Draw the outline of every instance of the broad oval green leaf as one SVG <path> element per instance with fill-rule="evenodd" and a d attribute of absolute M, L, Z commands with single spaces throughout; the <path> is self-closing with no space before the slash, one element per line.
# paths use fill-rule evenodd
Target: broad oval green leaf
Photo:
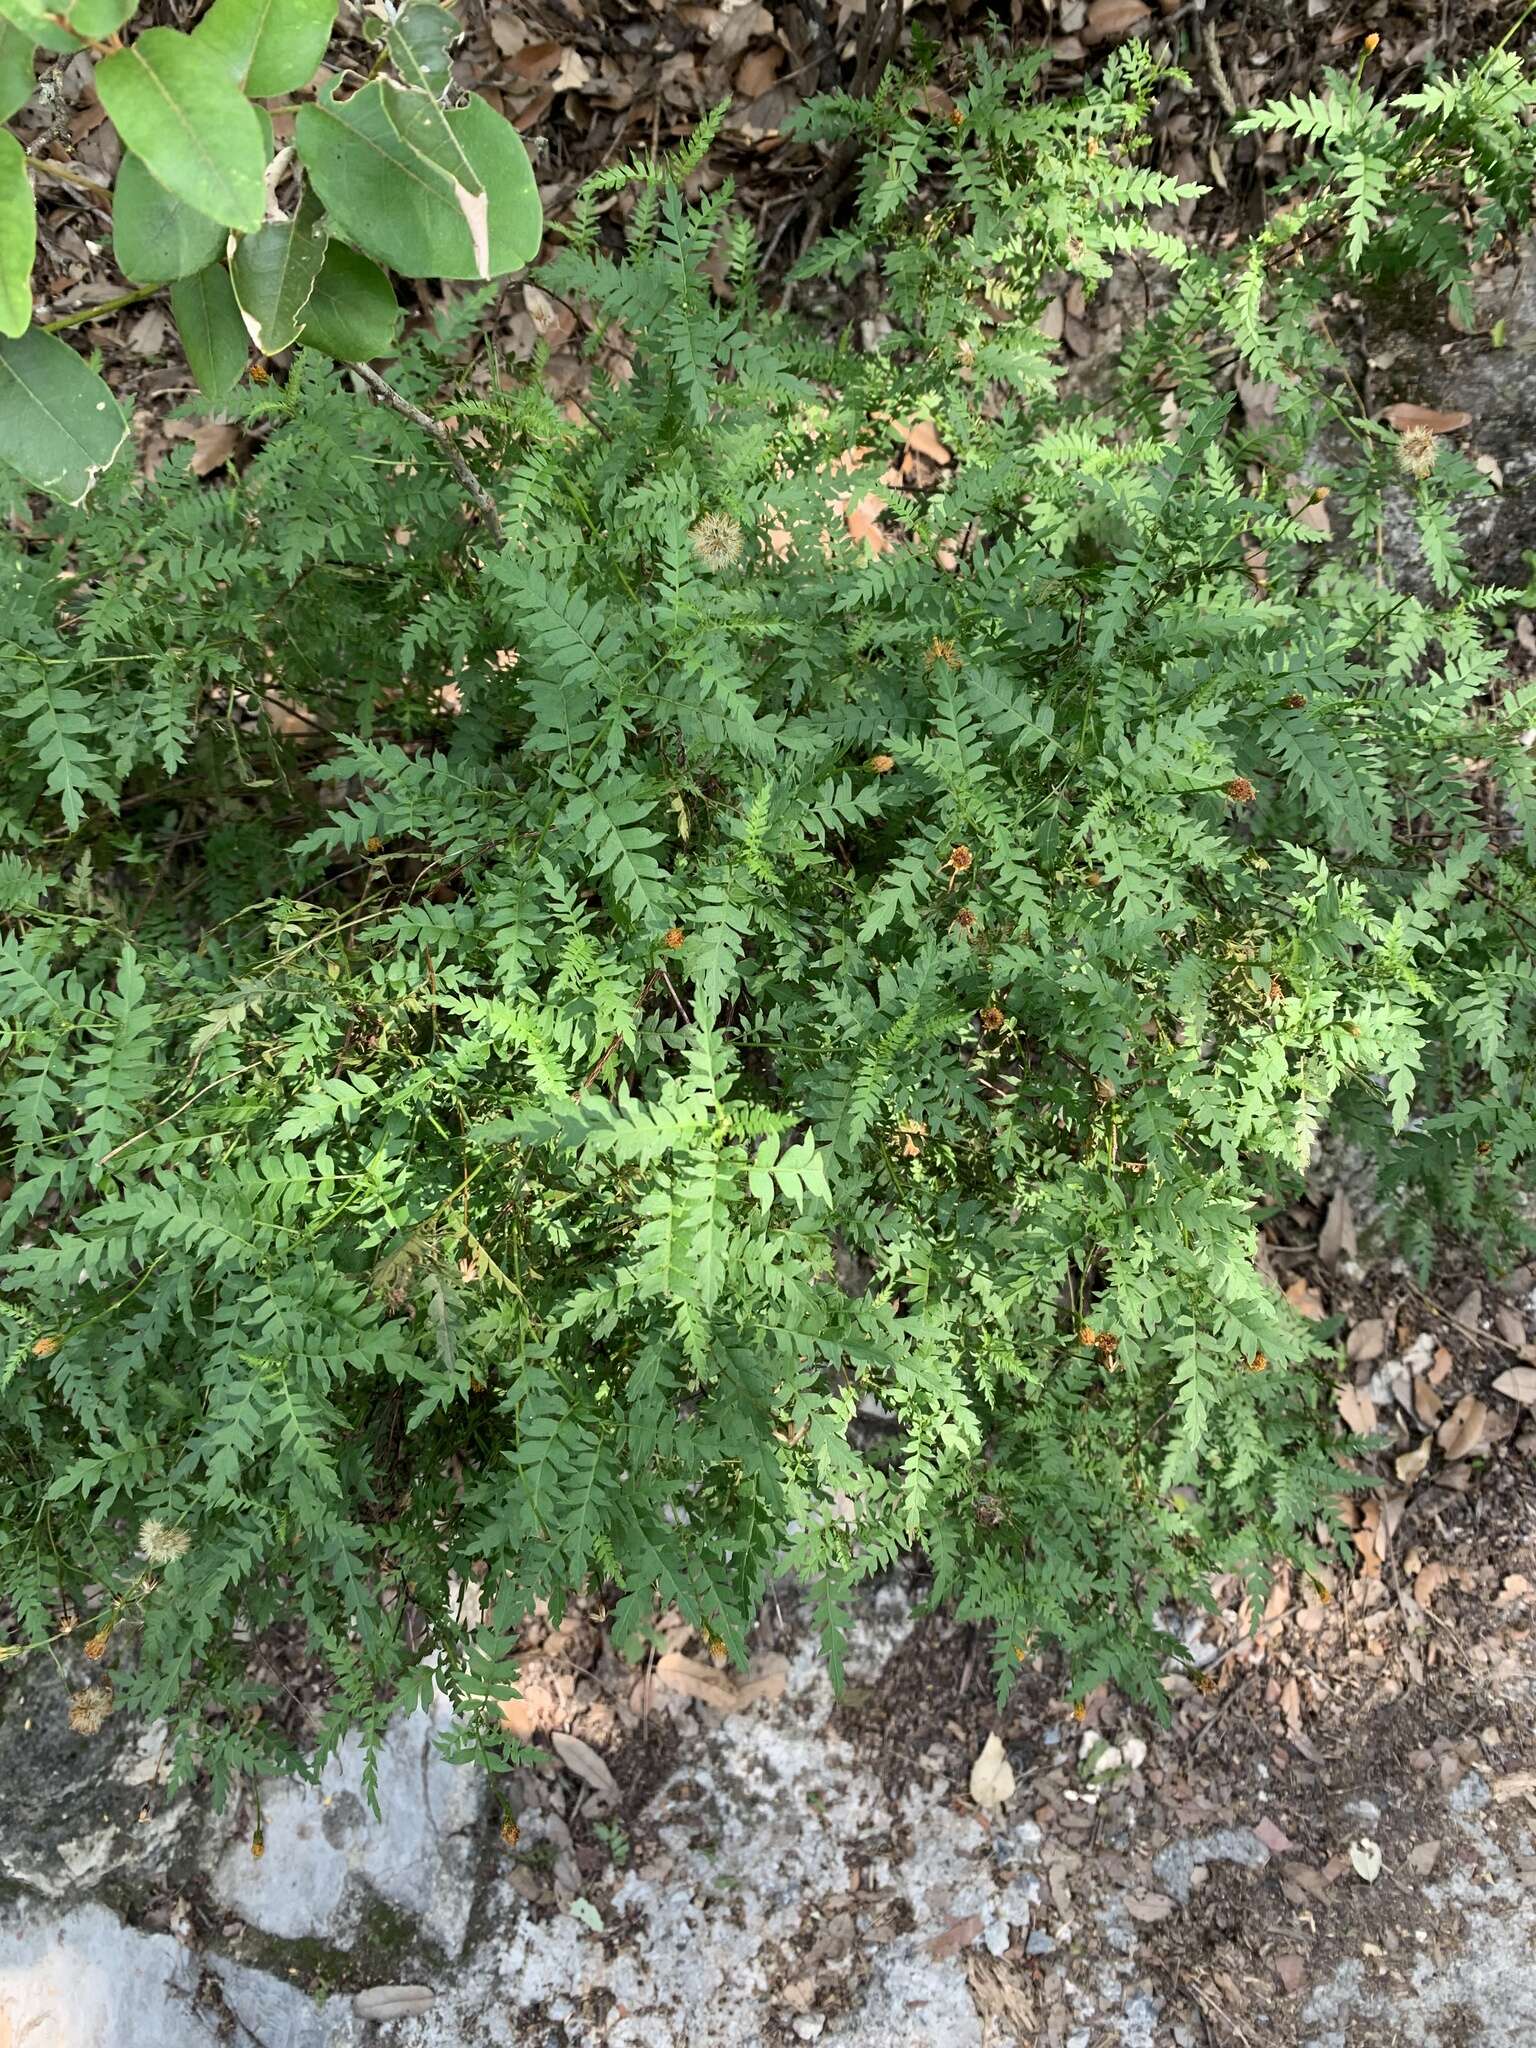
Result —
<path fill-rule="evenodd" d="M 97 95 L 126 145 L 172 195 L 210 218 L 243 232 L 253 232 L 261 223 L 265 203 L 263 131 L 255 110 L 232 81 L 219 58 L 186 35 L 168 28 L 152 28 L 96 67 Z"/>
<path fill-rule="evenodd" d="M 33 313 L 30 279 L 36 248 L 36 207 L 23 149 L 8 131 L 0 131 L 0 334 L 15 337 L 25 333 Z"/>
<path fill-rule="evenodd" d="M 80 39 L 61 26 L 39 0 L 0 0 L 0 17 L 34 44 L 56 54 L 71 51 L 79 47 Z"/>
<path fill-rule="evenodd" d="M 0 340 L 0 459 L 20 474 L 30 486 L 73 504 L 81 503 L 100 474 L 112 463 L 127 437 L 128 423 L 111 390 L 83 359 L 57 337 L 34 326 L 18 337 Z"/>
<path fill-rule="evenodd" d="M 173 197 L 132 153 L 125 152 L 113 188 L 113 246 L 117 267 L 127 279 L 138 284 L 160 284 L 188 276 L 221 258 L 227 241 L 227 229 Z"/>
<path fill-rule="evenodd" d="M 7 120 L 21 108 L 32 95 L 35 83 L 34 64 L 35 36 L 6 19 L 0 19 L 0 120 Z"/>
<path fill-rule="evenodd" d="M 217 55 L 238 88 L 256 99 L 292 92 L 308 84 L 323 58 L 331 36 L 336 11 L 335 0 L 217 0 L 192 32 L 193 40 Z"/>
<path fill-rule="evenodd" d="M 326 246 L 326 231 L 318 217 L 267 223 L 254 234 L 241 239 L 230 258 L 230 275 L 245 327 L 259 350 L 271 355 L 292 345 L 300 333 L 303 315 L 320 273 Z"/>
<path fill-rule="evenodd" d="M 58 0 L 0 0 L 0 15 L 51 52 L 64 52 L 78 47 L 82 41 L 99 40 L 113 33 L 134 11 L 136 0 Z"/>
<path fill-rule="evenodd" d="M 342 361 L 367 361 L 396 352 L 402 313 L 388 275 L 367 257 L 333 237 L 327 244 L 323 266 L 304 312 L 300 342 Z"/>
<path fill-rule="evenodd" d="M 453 80 L 449 51 L 453 42 L 463 33 L 463 24 L 447 9 L 434 0 L 412 0 L 386 32 L 386 44 L 403 79 L 440 100 Z"/>
<path fill-rule="evenodd" d="M 173 285 L 171 292 L 172 311 L 188 362 L 203 397 L 212 400 L 222 398 L 241 376 L 249 360 L 249 339 L 229 275 L 221 262 Z"/>
<path fill-rule="evenodd" d="M 490 277 L 488 201 L 483 184 L 443 108 L 424 90 L 406 88 L 386 80 L 383 104 L 387 115 L 401 142 L 447 178 L 450 192 L 469 229 L 476 277 L 483 279 Z"/>
<path fill-rule="evenodd" d="M 385 84 L 379 80 L 342 102 L 327 98 L 300 110 L 296 125 L 296 149 L 338 232 L 382 264 L 409 277 L 472 278 L 482 275 L 471 232 L 448 178 L 400 139 L 385 110 Z M 517 131 L 481 99 L 475 98 L 444 117 L 487 196 L 488 274 L 499 275 L 529 263 L 537 253 L 542 231 L 542 213 L 531 166 Z"/>

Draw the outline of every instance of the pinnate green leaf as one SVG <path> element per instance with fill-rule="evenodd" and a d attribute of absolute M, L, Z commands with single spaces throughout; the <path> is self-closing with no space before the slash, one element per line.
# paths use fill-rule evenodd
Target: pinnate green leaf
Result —
<path fill-rule="evenodd" d="M 215 220 L 243 232 L 253 232 L 261 223 L 265 202 L 263 133 L 256 112 L 230 78 L 220 58 L 188 36 L 166 28 L 152 28 L 96 67 L 98 97 L 125 143 L 174 197 Z"/>
<path fill-rule="evenodd" d="M 0 131 L 0 334 L 15 337 L 24 333 L 31 319 L 32 303 L 30 277 L 36 245 L 36 208 L 22 147 L 9 132 Z"/>
<path fill-rule="evenodd" d="M 230 273 L 237 302 L 247 331 L 262 353 L 273 354 L 292 345 L 301 330 L 302 318 L 320 272 L 326 245 L 325 229 L 319 217 L 312 216 L 293 221 L 270 222 L 239 242 L 230 260 Z"/>
<path fill-rule="evenodd" d="M 402 314 L 388 276 L 368 258 L 334 237 L 327 243 L 323 264 L 303 316 L 302 343 L 342 361 L 365 361 L 395 353 Z"/>
<path fill-rule="evenodd" d="M 213 400 L 222 397 L 242 375 L 249 358 L 249 339 L 229 275 L 221 262 L 173 285 L 171 296 L 173 315 L 188 361 L 203 397 Z"/>
<path fill-rule="evenodd" d="M 115 260 L 124 277 L 138 284 L 161 284 L 189 275 L 220 259 L 227 240 L 227 229 L 173 197 L 149 172 L 136 156 L 125 152 L 113 189 L 113 243 Z"/>
<path fill-rule="evenodd" d="M 254 98 L 266 98 L 297 90 L 309 83 L 320 63 L 330 39 L 336 11 L 334 0 L 217 0 L 192 32 L 194 40 L 221 59 L 237 87 Z"/>
<path fill-rule="evenodd" d="M 127 421 L 110 389 L 88 364 L 59 338 L 34 327 L 19 336 L 0 341 L 0 457 L 33 487 L 73 504 L 81 503 L 100 473 L 112 463 L 127 436 Z"/>

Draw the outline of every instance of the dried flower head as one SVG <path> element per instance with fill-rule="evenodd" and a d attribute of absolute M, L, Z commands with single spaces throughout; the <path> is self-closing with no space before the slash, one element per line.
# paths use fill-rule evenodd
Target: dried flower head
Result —
<path fill-rule="evenodd" d="M 952 670 L 958 669 L 961 664 L 955 641 L 935 635 L 925 652 L 924 665 L 928 670 L 940 662 Z"/>
<path fill-rule="evenodd" d="M 1239 775 L 1233 778 L 1225 785 L 1225 794 L 1233 803 L 1249 803 L 1255 800 L 1257 793 L 1255 786 L 1247 777 Z"/>
<path fill-rule="evenodd" d="M 85 1644 L 83 1653 L 87 1660 L 94 1662 L 100 1661 L 109 1644 L 114 1625 L 109 1621 L 94 1634 Z"/>
<path fill-rule="evenodd" d="M 953 921 L 955 927 L 963 932 L 969 932 L 976 928 L 977 922 L 975 914 L 967 908 L 962 907 L 957 913 Z"/>
<path fill-rule="evenodd" d="M 670 950 L 680 950 L 685 941 L 685 934 L 681 927 L 674 926 L 665 933 L 663 940 L 664 946 Z"/>
<path fill-rule="evenodd" d="M 970 870 L 973 865 L 973 854 L 967 845 L 962 843 L 953 846 L 943 865 L 947 867 L 956 875 Z"/>
<path fill-rule="evenodd" d="M 716 1667 L 723 1667 L 728 1661 L 728 1648 L 723 1638 L 718 1635 L 706 1632 L 705 1639 L 711 1661 Z"/>
<path fill-rule="evenodd" d="M 878 753 L 869 760 L 868 767 L 871 772 L 877 775 L 885 775 L 892 772 L 896 764 L 893 757 L 885 753 Z"/>
<path fill-rule="evenodd" d="M 50 1357 L 58 1351 L 61 1342 L 56 1336 L 46 1335 L 38 1338 L 31 1347 L 33 1357 L 44 1359 Z"/>
<path fill-rule="evenodd" d="M 984 1030 L 991 1034 L 996 1034 L 1004 1029 L 1006 1018 L 1002 1010 L 995 1005 L 991 1005 L 982 1010 L 980 1020 Z"/>
<path fill-rule="evenodd" d="M 1397 458 L 1400 469 L 1415 480 L 1421 481 L 1429 477 L 1435 468 L 1438 455 L 1438 440 L 1434 432 L 1427 427 L 1417 426 L 1405 429 L 1400 435 L 1397 452 Z"/>
<path fill-rule="evenodd" d="M 1268 1369 L 1269 1362 L 1266 1354 L 1261 1350 L 1257 1350 L 1248 1364 L 1248 1371 L 1256 1373 L 1262 1373 Z"/>
<path fill-rule="evenodd" d="M 1078 1342 L 1086 1346 L 1094 1346 L 1097 1341 L 1097 1333 L 1092 1326 L 1086 1324 L 1078 1330 Z"/>
<path fill-rule="evenodd" d="M 1002 1501 L 997 1495 L 990 1493 L 982 1493 L 976 1500 L 973 1512 L 975 1520 L 980 1527 L 995 1527 L 1001 1524 L 1005 1515 L 1005 1509 Z"/>
<path fill-rule="evenodd" d="M 114 1693 L 110 1682 L 104 1681 L 72 1694 L 68 1717 L 70 1729 L 78 1734 L 91 1735 L 99 1732 L 113 1709 Z"/>
<path fill-rule="evenodd" d="M 500 1826 L 500 1838 L 505 1845 L 510 1848 L 516 1847 L 520 1838 L 520 1829 L 516 1820 L 508 1813 L 503 1819 Z"/>
<path fill-rule="evenodd" d="M 165 1566 L 185 1556 L 190 1548 L 190 1537 L 185 1530 L 165 1523 L 156 1517 L 148 1517 L 140 1524 L 137 1546 L 139 1554 L 153 1566 Z"/>
<path fill-rule="evenodd" d="M 1299 692 L 1292 692 L 1282 700 L 1285 708 L 1296 710 L 1305 708 L 1308 701 L 1305 695 Z"/>
<path fill-rule="evenodd" d="M 716 573 L 734 566 L 740 561 L 743 550 L 743 535 L 740 523 L 729 514 L 717 512 L 704 515 L 691 529 L 690 536 L 696 557 L 706 569 Z"/>
<path fill-rule="evenodd" d="M 265 1853 L 264 1828 L 258 1823 L 253 1835 L 251 1845 L 251 1854 L 254 1859 L 261 1859 Z"/>

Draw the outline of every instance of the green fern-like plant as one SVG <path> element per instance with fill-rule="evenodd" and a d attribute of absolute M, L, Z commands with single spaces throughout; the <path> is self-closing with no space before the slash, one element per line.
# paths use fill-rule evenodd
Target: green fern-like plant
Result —
<path fill-rule="evenodd" d="M 51 512 L 10 549 L 3 591 L 0 997 L 8 1282 L 0 1502 L 13 1649 L 107 1627 L 119 1701 L 170 1718 L 183 1773 L 307 1767 L 261 1706 L 249 1642 L 298 1617 L 335 1679 L 318 1752 L 438 1682 L 460 1708 L 458 1752 L 504 1764 L 496 1711 L 529 1610 L 606 1587 L 618 1640 L 637 1644 L 667 1604 L 737 1658 L 774 1573 L 808 1584 L 834 1661 L 857 1584 L 919 1549 L 939 1595 L 991 1628 L 1001 1688 L 1034 1643 L 1060 1644 L 1079 1693 L 1105 1680 L 1156 1695 L 1170 1602 L 1200 1598 L 1210 1573 L 1321 1561 L 1319 1523 L 1339 1483 L 1317 1340 L 1254 1266 L 1256 1204 L 1304 1167 L 1325 1124 L 1376 1150 L 1410 1208 L 1511 1247 L 1533 1143 L 1529 710 L 1499 679 L 1499 594 L 1470 580 L 1452 509 L 1477 472 L 1357 417 L 1316 310 L 1339 276 L 1415 264 L 1444 292 L 1526 209 L 1528 84 L 1503 54 L 1390 107 L 1353 85 L 1258 116 L 1311 148 L 1296 205 L 1221 263 L 1150 219 L 1183 191 L 1139 162 L 1158 69 L 1132 45 L 1076 103 L 1036 97 L 1036 63 L 985 59 L 952 98 L 922 79 L 812 106 L 803 133 L 864 147 L 855 213 L 807 262 L 824 277 L 875 258 L 892 332 L 873 352 L 768 307 L 729 189 L 685 197 L 703 148 L 602 173 L 580 202 L 543 284 L 582 308 L 605 361 L 574 421 L 538 385 L 449 390 L 439 409 L 470 425 L 498 534 L 431 437 L 311 354 L 240 402 L 256 447 L 239 478 L 210 489 L 172 458 L 151 483 L 108 477 L 87 513 Z M 1126 250 L 1170 272 L 1165 307 L 1127 349 L 1119 398 L 1102 412 L 1063 399 L 1037 316 L 1053 271 L 1095 280 Z M 1320 418 L 1345 423 L 1330 543 L 1290 508 Z M 1413 504 L 1431 576 L 1416 596 L 1378 576 L 1375 537 L 1392 492 Z M 882 482 L 913 420 L 931 422 L 954 457 L 922 491 Z M 423 404 L 454 379 L 459 336 L 418 343 L 398 376 Z M 1251 432 L 1228 404 L 1232 367 L 1282 387 L 1274 426 Z M 623 258 L 598 238 L 598 199 L 637 186 Z"/>

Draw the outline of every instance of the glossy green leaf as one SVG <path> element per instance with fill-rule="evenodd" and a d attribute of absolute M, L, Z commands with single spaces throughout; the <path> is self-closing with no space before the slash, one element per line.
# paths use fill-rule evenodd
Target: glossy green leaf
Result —
<path fill-rule="evenodd" d="M 488 202 L 483 184 L 443 108 L 425 91 L 401 86 L 386 80 L 383 104 L 393 129 L 406 146 L 442 173 L 470 232 L 476 277 L 490 277 Z"/>
<path fill-rule="evenodd" d="M 225 227 L 178 201 L 156 181 L 137 157 L 125 152 L 113 189 L 113 243 L 116 265 L 125 277 L 137 284 L 160 284 L 190 275 L 221 258 L 228 238 Z"/>
<path fill-rule="evenodd" d="M 304 314 L 300 342 L 342 361 L 366 361 L 395 353 L 402 314 L 388 276 L 374 262 L 334 237 L 326 246 L 324 262 Z"/>
<path fill-rule="evenodd" d="M 30 279 L 36 244 L 36 208 L 22 147 L 8 131 L 0 131 L 0 334 L 17 337 L 26 331 L 33 311 Z"/>
<path fill-rule="evenodd" d="M 63 53 L 79 47 L 79 39 L 61 26 L 37 0 L 0 0 L 0 15 L 6 23 L 32 43 L 54 53 Z"/>
<path fill-rule="evenodd" d="M 269 223 L 238 243 L 229 262 L 234 292 L 248 333 L 262 353 L 273 354 L 292 345 L 299 335 L 305 310 L 321 270 L 326 244 L 326 232 L 319 218 Z"/>
<path fill-rule="evenodd" d="M 52 4 L 52 0 L 0 0 L 0 15 L 45 48 L 57 52 L 70 50 L 87 40 L 99 40 L 113 33 L 134 12 L 135 0 L 71 0 L 61 0 L 61 4 Z"/>
<path fill-rule="evenodd" d="M 249 339 L 228 272 L 220 262 L 172 286 L 171 307 L 186 356 L 202 395 L 212 401 L 221 398 L 241 376 L 249 359 Z"/>
<path fill-rule="evenodd" d="M 462 23 L 445 7 L 435 4 L 435 0 L 418 0 L 407 6 L 386 33 L 386 44 L 404 81 L 441 100 L 453 80 L 449 51 L 452 44 L 463 32 Z"/>
<path fill-rule="evenodd" d="M 474 278 L 481 275 L 471 231 L 448 178 L 401 139 L 384 108 L 385 84 L 378 80 L 343 102 L 325 98 L 300 110 L 296 125 L 297 151 L 338 232 L 387 267 L 411 277 Z M 531 167 L 517 131 L 481 99 L 472 98 L 465 107 L 444 118 L 487 195 L 487 268 L 492 276 L 523 266 L 537 254 L 543 219 Z"/>
<path fill-rule="evenodd" d="M 126 145 L 173 196 L 216 221 L 247 233 L 260 226 L 265 203 L 263 131 L 257 115 L 215 54 L 177 31 L 155 27 L 96 67 L 98 97 Z"/>
<path fill-rule="evenodd" d="M 108 386 L 75 351 L 54 335 L 34 327 L 19 336 L 0 341 L 0 460 L 16 470 L 31 486 L 73 504 L 81 502 L 101 472 L 109 466 L 127 438 L 128 422 Z"/>
<path fill-rule="evenodd" d="M 220 57 L 235 84 L 252 97 L 265 99 L 307 86 L 322 61 L 335 23 L 335 0 L 217 0 L 192 32 L 194 40 Z"/>
<path fill-rule="evenodd" d="M 36 41 L 33 35 L 6 20 L 0 20 L 0 120 L 7 120 L 25 104 L 35 90 L 34 53 Z"/>

